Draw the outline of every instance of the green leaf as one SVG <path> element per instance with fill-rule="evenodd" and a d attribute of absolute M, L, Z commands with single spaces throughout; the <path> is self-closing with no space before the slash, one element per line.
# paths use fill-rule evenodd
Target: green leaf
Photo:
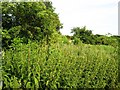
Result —
<path fill-rule="evenodd" d="M 34 80 L 36 88 L 39 88 L 39 83 L 37 79 L 37 78 L 34 77 Z"/>
<path fill-rule="evenodd" d="M 27 82 L 26 87 L 27 88 L 31 88 L 32 86 L 31 87 L 31 82 Z"/>

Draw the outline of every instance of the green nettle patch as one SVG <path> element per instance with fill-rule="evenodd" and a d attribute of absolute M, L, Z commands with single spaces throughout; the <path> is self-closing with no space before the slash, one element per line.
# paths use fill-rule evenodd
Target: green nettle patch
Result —
<path fill-rule="evenodd" d="M 117 54 L 120 53 L 118 49 L 118 45 L 120 40 L 120 36 L 107 36 L 98 34 L 94 35 L 91 30 L 88 30 L 85 25 L 83 28 L 78 27 L 74 27 L 71 31 L 72 36 L 66 35 L 62 35 L 60 30 L 63 26 L 59 19 L 59 14 L 55 13 L 55 9 L 52 5 L 52 2 L 48 0 L 41 0 L 41 2 L 2 2 L 0 7 L 2 8 L 2 28 L 0 32 L 2 37 L 0 40 L 2 43 L 2 49 L 0 48 L 2 55 L 0 62 L 0 77 L 0 89 L 13 88 L 17 88 L 21 89 L 28 88 L 32 88 L 33 90 L 39 88 L 44 90 L 45 89 L 71 88 L 75 89 L 84 88 L 102 88 L 106 89 L 111 88 L 116 88 L 120 89 L 120 84 L 118 81 L 119 77 L 118 72 L 118 59 L 120 59 Z M 1 85 L 3 82 L 3 88 Z"/>
<path fill-rule="evenodd" d="M 49 49 L 49 55 L 48 60 L 46 60 L 46 56 L 48 55 L 47 49 L 47 45 L 42 45 L 38 43 L 32 43 L 34 42 L 27 44 L 19 44 L 19 46 L 15 45 L 13 46 L 15 47 L 3 52 L 2 63 L 3 84 L 3 88 L 43 88 L 41 89 L 49 88 L 53 88 L 51 89 L 58 88 L 119 88 L 118 81 L 118 69 L 117 48 L 115 48 L 111 46 L 95 45 L 90 45 L 82 44 L 78 45 L 68 44 L 61 43 L 61 44 L 57 43 L 51 44 L 50 48 Z"/>

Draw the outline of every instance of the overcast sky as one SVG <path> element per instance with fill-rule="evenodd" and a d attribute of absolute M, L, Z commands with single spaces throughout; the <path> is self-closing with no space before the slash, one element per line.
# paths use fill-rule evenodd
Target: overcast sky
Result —
<path fill-rule="evenodd" d="M 49 0 L 52 1 L 53 5 L 56 9 L 55 12 L 59 14 L 59 17 L 62 24 L 63 22 L 63 27 L 64 27 L 61 31 L 63 35 L 70 35 L 71 29 L 74 27 L 81 27 L 85 26 L 88 28 L 86 29 L 92 30 L 94 34 L 101 34 L 106 35 L 104 34 L 111 33 L 113 35 L 118 35 L 118 1 L 120 0 Z"/>

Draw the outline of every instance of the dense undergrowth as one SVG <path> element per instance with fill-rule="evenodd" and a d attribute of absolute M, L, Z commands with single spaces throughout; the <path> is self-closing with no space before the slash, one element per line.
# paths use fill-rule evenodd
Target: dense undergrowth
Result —
<path fill-rule="evenodd" d="M 28 45 L 24 44 L 15 45 L 14 48 L 5 51 L 4 50 L 2 59 L 3 79 L 4 83 L 3 84 L 3 88 L 43 88 L 41 89 L 50 88 L 100 88 L 119 88 L 118 79 L 118 67 L 117 48 L 111 47 L 113 46 L 97 45 L 92 45 L 82 44 L 82 43 L 77 45 L 71 44 L 67 44 L 57 43 L 51 44 L 50 48 L 49 49 L 49 53 L 48 50 L 47 45 L 42 45 L 38 43 L 32 43 L 34 42 L 27 44 Z"/>
<path fill-rule="evenodd" d="M 0 31 L 2 37 L 0 41 L 2 44 L 0 49 L 2 52 L 2 56 L 0 62 L 0 77 L 0 90 L 1 88 L 1 79 L 3 82 L 3 89 L 10 88 L 30 88 L 34 89 L 38 88 L 42 89 L 51 88 L 49 89 L 62 88 L 72 88 L 76 89 L 83 88 L 106 88 L 104 89 L 111 88 L 119 88 L 120 86 L 118 82 L 120 75 L 118 75 L 118 69 L 118 65 L 120 57 L 118 54 L 120 54 L 120 45 L 118 49 L 119 42 L 118 44 L 117 41 L 120 41 L 120 37 L 108 34 L 107 36 L 101 35 L 98 34 L 94 35 L 91 30 L 87 29 L 86 26 L 82 27 L 76 27 L 70 30 L 73 36 L 64 36 L 60 31 L 64 26 L 59 19 L 59 14 L 55 13 L 55 9 L 52 5 L 52 2 L 48 0 L 43 0 L 40 2 L 1 2 L 2 14 L 2 28 Z"/>

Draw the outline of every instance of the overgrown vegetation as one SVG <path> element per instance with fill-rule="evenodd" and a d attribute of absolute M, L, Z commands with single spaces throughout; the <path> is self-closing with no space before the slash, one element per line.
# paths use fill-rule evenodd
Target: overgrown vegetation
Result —
<path fill-rule="evenodd" d="M 93 35 L 91 30 L 86 30 L 86 26 L 82 28 L 78 27 L 72 29 L 73 36 L 64 36 L 60 34 L 60 28 L 62 28 L 62 23 L 61 25 L 58 15 L 53 11 L 55 10 L 50 1 L 46 2 L 40 1 L 42 2 L 23 2 L 19 3 L 15 2 L 11 3 L 12 2 L 2 2 L 2 11 L 3 9 L 2 16 L 3 20 L 2 41 L 3 48 L 2 51 L 2 71 L 1 69 L 2 74 L 3 88 L 30 88 L 34 89 L 39 88 L 44 89 L 49 88 L 47 89 L 64 88 L 77 88 L 75 89 L 84 88 L 102 88 L 106 89 L 111 88 L 120 88 L 119 79 L 118 67 L 119 59 L 118 55 L 119 49 L 117 39 L 120 40 L 118 36 L 109 36 L 111 37 L 100 35 Z"/>
<path fill-rule="evenodd" d="M 25 44 L 21 44 L 14 46 L 14 50 L 12 49 L 6 51 L 3 57 L 3 64 L 2 62 L 3 68 L 3 74 L 4 88 L 44 88 L 42 89 L 49 88 L 99 88 L 118 88 L 118 84 L 117 80 L 118 72 L 117 50 L 113 47 L 109 46 L 101 46 L 83 45 L 85 44 L 77 45 L 72 45 L 56 43 L 51 45 L 49 54 L 49 58 L 46 62 L 47 50 L 47 46 L 45 45 L 41 47 L 39 43 L 30 43 L 26 45 Z"/>
<path fill-rule="evenodd" d="M 110 45 L 116 47 L 118 46 L 118 39 L 120 39 L 120 37 L 116 36 L 99 35 L 99 34 L 94 35 L 91 30 L 87 30 L 86 27 L 81 27 L 83 28 L 77 27 L 76 27 L 72 29 L 71 33 L 73 33 L 73 36 L 70 37 L 74 40 L 74 38 L 76 38 L 80 39 L 83 43 L 87 44 L 98 45 Z"/>

